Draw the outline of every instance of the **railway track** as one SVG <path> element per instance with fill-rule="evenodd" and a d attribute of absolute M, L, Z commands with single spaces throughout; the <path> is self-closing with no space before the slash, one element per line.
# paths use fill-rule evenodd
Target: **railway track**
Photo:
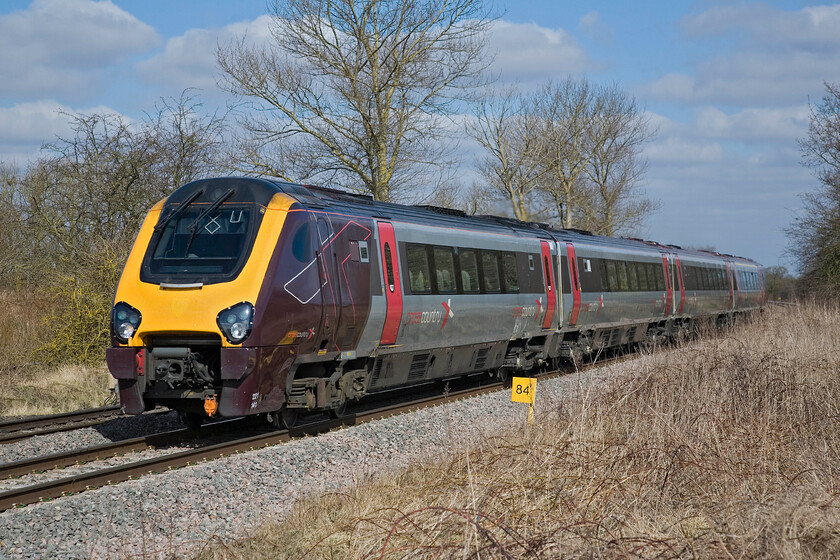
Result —
<path fill-rule="evenodd" d="M 483 386 L 455 391 L 402 404 L 389 405 L 333 419 L 305 424 L 288 430 L 277 430 L 187 450 L 76 475 L 48 482 L 14 489 L 0 493 L 0 511 L 48 500 L 169 470 L 238 453 L 278 444 L 297 438 L 327 432 L 339 427 L 364 423 L 451 401 L 463 399 L 501 389 L 502 382 L 495 382 Z M 0 478 L 8 478 L 99 459 L 172 443 L 179 440 L 186 441 L 200 431 L 186 429 L 52 455 L 19 461 L 0 466 Z M 206 426 L 217 428 L 227 423 L 217 423 Z"/>
<path fill-rule="evenodd" d="M 97 408 L 80 410 L 66 413 L 25 418 L 0 422 L 0 444 L 16 442 L 37 435 L 42 435 L 97 425 L 120 415 L 120 406 L 108 406 Z"/>

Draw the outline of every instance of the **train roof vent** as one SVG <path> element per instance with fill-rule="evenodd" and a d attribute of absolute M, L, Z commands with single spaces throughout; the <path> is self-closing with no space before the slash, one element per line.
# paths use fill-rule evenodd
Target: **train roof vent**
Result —
<path fill-rule="evenodd" d="M 426 210 L 440 214 L 447 215 L 462 217 L 466 217 L 467 213 L 461 210 L 431 205 L 414 205 L 414 207 Z"/>
<path fill-rule="evenodd" d="M 566 231 L 568 231 L 576 233 L 583 235 L 593 236 L 594 235 L 591 231 L 582 229 L 574 228 L 562 228 Z"/>
<path fill-rule="evenodd" d="M 682 247 L 674 244 L 669 244 L 664 246 L 672 248 L 679 250 L 682 250 Z"/>
<path fill-rule="evenodd" d="M 306 188 L 315 193 L 320 195 L 324 195 L 335 200 L 339 200 L 347 202 L 352 202 L 366 204 L 373 204 L 373 198 L 371 195 L 355 193 L 320 186 L 306 185 Z"/>

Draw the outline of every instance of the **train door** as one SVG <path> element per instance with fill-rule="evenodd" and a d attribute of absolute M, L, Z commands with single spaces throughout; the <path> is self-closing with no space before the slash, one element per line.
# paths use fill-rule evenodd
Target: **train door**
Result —
<path fill-rule="evenodd" d="M 581 293 L 577 265 L 577 261 L 574 247 L 572 243 L 567 243 L 568 260 L 571 279 L 570 285 L 573 296 L 573 303 L 569 320 L 569 326 L 575 326 L 578 320 L 581 304 Z"/>
<path fill-rule="evenodd" d="M 556 306 L 557 293 L 551 248 L 548 241 L 541 241 L 541 248 L 547 304 L 546 302 L 546 312 L 543 321 L 542 329 L 549 329 L 551 328 Z"/>
<path fill-rule="evenodd" d="M 403 302 L 401 285 L 399 275 L 398 253 L 392 224 L 387 222 L 379 222 L 378 226 L 380 251 L 386 303 L 387 308 L 386 315 L 380 342 L 381 345 L 395 345 L 402 317 Z"/>
<path fill-rule="evenodd" d="M 734 280 L 732 268 L 732 264 L 730 262 L 726 262 L 726 273 L 727 283 L 729 288 L 728 309 L 730 310 L 734 309 Z"/>
<path fill-rule="evenodd" d="M 679 257 L 675 255 L 674 256 L 676 271 L 676 279 L 678 283 L 679 287 L 679 302 L 675 302 L 676 313 L 681 314 L 683 310 L 685 298 L 685 289 L 683 280 L 682 269 Z M 676 296 L 676 290 L 675 293 Z"/>
<path fill-rule="evenodd" d="M 673 269 L 670 262 L 671 260 L 670 255 L 666 253 L 661 253 L 663 262 L 663 270 L 666 282 L 665 305 L 664 314 L 667 315 L 673 314 L 673 306 L 674 302 L 673 293 L 674 284 Z"/>
<path fill-rule="evenodd" d="M 733 295 L 732 298 L 732 309 L 738 309 L 739 302 L 740 298 L 740 294 L 739 279 L 737 267 L 733 262 L 731 268 L 731 290 Z"/>
<path fill-rule="evenodd" d="M 331 340 L 335 343 L 336 331 L 339 325 L 341 310 L 340 290 L 335 262 L 334 248 L 332 247 L 333 231 L 329 218 L 325 215 L 318 215 L 317 220 L 318 244 L 319 248 L 317 256 L 321 280 L 322 303 L 321 332 L 321 339 L 318 350 L 326 350 Z M 338 349 L 337 346 L 328 350 Z"/>

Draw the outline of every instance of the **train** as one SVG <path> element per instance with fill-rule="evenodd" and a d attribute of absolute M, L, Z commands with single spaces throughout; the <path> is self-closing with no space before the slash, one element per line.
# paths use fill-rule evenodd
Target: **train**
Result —
<path fill-rule="evenodd" d="M 124 267 L 116 292 L 110 322 L 111 346 L 105 351 L 109 371 L 116 381 L 123 413 L 136 414 L 161 406 L 178 411 L 187 425 L 197 426 L 207 419 L 261 414 L 279 427 L 294 425 L 300 413 L 319 411 L 335 416 L 345 415 L 348 405 L 368 395 L 476 374 L 498 377 L 528 376 L 565 361 L 577 362 L 593 354 L 638 343 L 667 341 L 694 333 L 705 324 L 727 324 L 766 305 L 767 294 L 763 267 L 752 259 L 630 238 L 615 238 L 496 216 L 470 216 L 457 210 L 381 202 L 364 195 L 264 178 L 222 177 L 197 180 L 180 187 L 149 210 Z"/>

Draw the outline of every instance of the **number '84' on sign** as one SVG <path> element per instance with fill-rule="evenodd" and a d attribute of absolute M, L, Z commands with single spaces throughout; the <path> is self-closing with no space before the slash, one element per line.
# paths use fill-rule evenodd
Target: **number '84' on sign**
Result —
<path fill-rule="evenodd" d="M 533 404 L 535 399 L 536 379 L 534 378 L 526 378 L 514 377 L 512 381 L 512 391 L 511 398 L 512 402 L 517 402 Z"/>

